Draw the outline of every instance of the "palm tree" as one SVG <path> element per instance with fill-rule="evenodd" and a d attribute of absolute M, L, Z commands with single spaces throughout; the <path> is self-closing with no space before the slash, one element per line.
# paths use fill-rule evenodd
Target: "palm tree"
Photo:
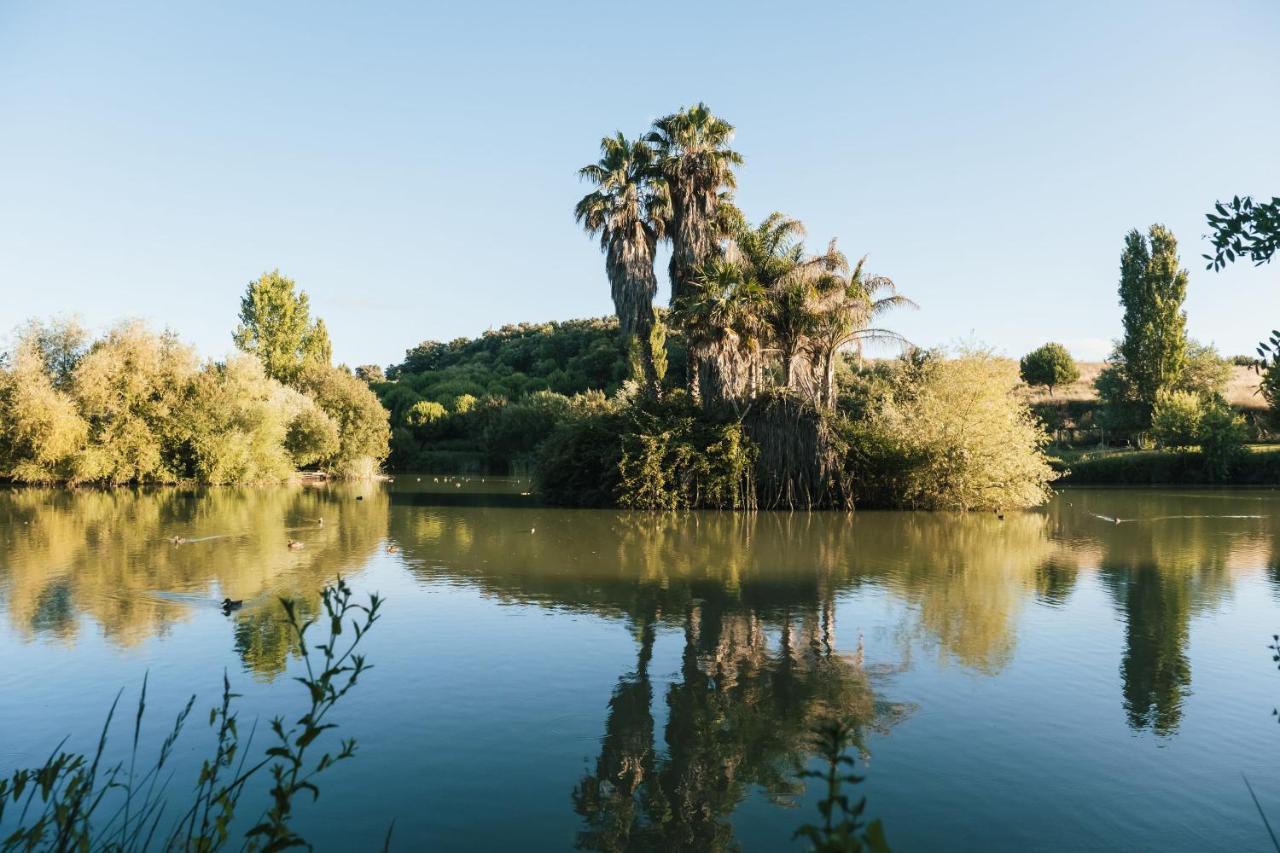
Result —
<path fill-rule="evenodd" d="M 740 266 L 723 259 L 716 259 L 703 266 L 673 310 L 673 318 L 684 332 L 688 351 L 690 391 L 705 404 L 736 403 L 750 383 L 750 352 L 761 336 L 759 320 L 767 296 L 755 281 L 744 278 Z"/>
<path fill-rule="evenodd" d="M 885 276 L 866 274 L 865 269 L 866 256 L 862 256 L 847 278 L 837 274 L 824 275 L 816 283 L 818 298 L 814 310 L 814 321 L 809 331 L 808 347 L 816 370 L 820 371 L 820 402 L 829 408 L 835 407 L 835 364 L 838 353 L 847 346 L 855 347 L 860 358 L 863 344 L 877 341 L 907 344 L 900 334 L 872 325 L 884 314 L 896 308 L 918 307 L 912 300 L 899 294 L 893 281 Z"/>
<path fill-rule="evenodd" d="M 778 352 L 784 388 L 796 388 L 804 372 L 801 365 L 810 332 L 817 321 L 816 304 L 820 295 L 818 286 L 824 279 L 847 269 L 847 262 L 832 242 L 824 253 L 807 257 L 801 239 L 805 233 L 802 223 L 775 211 L 754 228 L 744 226 L 737 231 L 727 247 L 726 257 L 742 269 L 744 277 L 755 282 L 769 296 L 763 305 L 761 321 L 767 332 L 768 344 Z"/>
<path fill-rule="evenodd" d="M 671 300 L 673 307 L 689 289 L 700 268 L 719 254 L 719 246 L 726 220 L 733 220 L 726 213 L 736 181 L 732 168 L 742 162 L 741 156 L 727 146 L 733 135 L 733 126 L 713 114 L 705 104 L 700 103 L 657 120 L 645 141 L 654 147 L 658 156 L 655 168 L 670 189 L 672 219 L 670 233 L 673 251 L 669 269 L 672 289 Z"/>
<path fill-rule="evenodd" d="M 596 188 L 583 197 L 575 207 L 575 217 L 590 235 L 599 236 L 620 328 L 624 337 L 638 339 L 643 352 L 642 358 L 646 387 L 655 391 L 658 383 L 652 349 L 654 318 L 653 300 L 657 290 L 654 259 L 657 242 L 663 237 L 670 214 L 670 203 L 663 181 L 654 179 L 656 155 L 652 147 L 641 141 L 629 141 L 620 133 L 602 139 L 600 160 L 579 170 L 580 178 L 591 181 Z"/>

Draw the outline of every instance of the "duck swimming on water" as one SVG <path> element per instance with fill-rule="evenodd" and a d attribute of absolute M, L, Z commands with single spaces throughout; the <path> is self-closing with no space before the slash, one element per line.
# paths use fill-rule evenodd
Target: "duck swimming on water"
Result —
<path fill-rule="evenodd" d="M 292 550 L 296 550 L 301 549 L 305 547 L 304 543 L 295 540 L 289 539 L 288 542 L 287 547 Z"/>
<path fill-rule="evenodd" d="M 243 604 L 243 600 L 233 600 L 225 597 L 221 605 L 224 612 L 228 613 L 241 608 Z"/>

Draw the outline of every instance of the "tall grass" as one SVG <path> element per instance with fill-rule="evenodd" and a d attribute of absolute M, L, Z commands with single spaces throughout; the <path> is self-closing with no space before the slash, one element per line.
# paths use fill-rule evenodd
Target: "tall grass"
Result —
<path fill-rule="evenodd" d="M 309 845 L 293 826 L 294 802 L 303 794 L 319 797 L 318 775 L 355 754 L 356 742 L 350 738 L 315 758 L 321 736 L 336 725 L 326 720 L 334 707 L 371 667 L 356 649 L 379 616 L 382 598 L 372 593 L 365 604 L 355 602 L 350 587 L 340 578 L 322 593 L 323 615 L 303 622 L 293 601 L 281 599 L 283 612 L 304 663 L 305 674 L 295 679 L 307 689 L 307 710 L 291 724 L 279 715 L 271 721 L 272 743 L 261 753 L 252 755 L 256 724 L 242 737 L 229 679 L 224 673 L 221 702 L 209 711 L 209 724 L 217 736 L 213 755 L 203 761 L 184 810 L 165 819 L 178 797 L 169 795 L 173 774 L 169 768 L 175 746 L 195 705 L 195 695 L 186 702 L 147 770 L 139 771 L 142 726 L 146 709 L 147 681 L 145 677 L 134 719 L 131 749 L 127 760 L 108 766 L 103 761 L 121 693 L 113 701 L 92 756 L 64 750 L 65 738 L 40 766 L 17 770 L 0 781 L 0 825 L 8 834 L 0 839 L 0 851 L 143 851 L 154 849 L 216 852 L 232 844 L 248 850 L 273 851 Z M 264 772 L 271 778 L 270 802 L 242 839 L 232 840 L 232 828 L 248 783 Z M 309 645 L 308 635 L 318 621 L 329 630 L 325 641 Z"/>

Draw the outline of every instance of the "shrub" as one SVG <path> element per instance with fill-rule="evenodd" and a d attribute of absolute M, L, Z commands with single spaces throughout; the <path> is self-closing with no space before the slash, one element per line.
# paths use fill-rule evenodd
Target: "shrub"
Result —
<path fill-rule="evenodd" d="M 723 422 L 708 418 L 681 397 L 675 406 L 668 404 L 653 412 L 637 406 L 629 409 L 619 468 L 618 502 L 625 507 L 650 510 L 671 510 L 704 507 L 731 509 L 755 508 L 754 469 L 757 452 L 738 421 Z"/>
<path fill-rule="evenodd" d="M 843 427 L 850 446 L 849 465 L 859 502 L 926 509 L 989 509 L 1033 506 L 1044 502 L 1050 494 L 1049 485 L 1055 476 L 1041 451 L 1047 440 L 1042 425 L 1013 393 L 1018 378 L 1013 363 L 984 351 L 969 351 L 954 359 L 925 358 L 905 362 L 892 382 L 891 392 L 864 417 Z"/>
<path fill-rule="evenodd" d="M 442 404 L 436 402 L 423 400 L 415 403 L 409 408 L 404 421 L 410 426 L 419 428 L 428 426 L 444 420 L 448 417 L 448 412 Z"/>
<path fill-rule="evenodd" d="M 1205 410 L 1201 420 L 1199 442 L 1206 475 L 1211 483 L 1228 480 L 1247 452 L 1244 445 L 1247 434 L 1245 420 L 1222 403 L 1214 403 Z"/>
<path fill-rule="evenodd" d="M 1076 381 L 1079 377 L 1079 370 L 1073 358 L 1063 345 L 1056 343 L 1047 343 L 1023 357 L 1020 363 L 1020 375 L 1022 380 L 1031 386 L 1046 385 L 1051 396 L 1055 387 Z"/>
<path fill-rule="evenodd" d="M 1161 446 L 1179 448 L 1198 444 L 1200 440 L 1201 421 L 1204 415 L 1204 401 L 1198 394 L 1185 391 L 1162 391 L 1157 396 L 1152 417 L 1152 434 Z"/>

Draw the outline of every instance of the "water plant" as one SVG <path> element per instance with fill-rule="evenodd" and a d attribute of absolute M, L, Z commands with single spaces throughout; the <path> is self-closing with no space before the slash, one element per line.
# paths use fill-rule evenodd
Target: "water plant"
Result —
<path fill-rule="evenodd" d="M 382 598 L 371 593 L 366 604 L 355 601 L 351 588 L 341 577 L 322 591 L 323 615 L 306 620 L 292 600 L 280 599 L 284 616 L 306 672 L 295 679 L 306 688 L 310 701 L 304 714 L 291 724 L 279 715 L 269 723 L 275 742 L 262 753 L 250 759 L 256 724 L 242 737 L 229 678 L 224 673 L 221 703 L 210 710 L 209 723 L 215 734 L 214 754 L 203 761 L 187 807 L 166 825 L 165 815 L 176 799 L 167 795 L 173 773 L 165 773 L 197 697 L 193 695 L 178 714 L 149 769 L 138 771 L 148 682 L 144 679 L 134 719 L 132 745 L 127 759 L 108 766 L 103 761 L 121 693 L 113 701 L 92 756 L 63 749 L 65 738 L 40 766 L 17 770 L 0 781 L 0 846 L 2 851 L 71 850 L 143 851 L 152 849 L 214 851 L 228 846 L 242 796 L 250 782 L 264 772 L 271 778 L 270 804 L 238 844 L 248 850 L 272 851 L 309 845 L 293 826 L 294 803 L 304 792 L 318 798 L 317 775 L 355 754 L 355 739 L 342 740 L 337 751 L 326 751 L 312 763 L 320 735 L 336 726 L 326 717 L 371 666 L 356 649 L 379 616 Z M 323 619 L 329 632 L 324 642 L 309 644 L 308 632 Z M 6 815 L 17 810 L 14 829 L 6 828 Z"/>

